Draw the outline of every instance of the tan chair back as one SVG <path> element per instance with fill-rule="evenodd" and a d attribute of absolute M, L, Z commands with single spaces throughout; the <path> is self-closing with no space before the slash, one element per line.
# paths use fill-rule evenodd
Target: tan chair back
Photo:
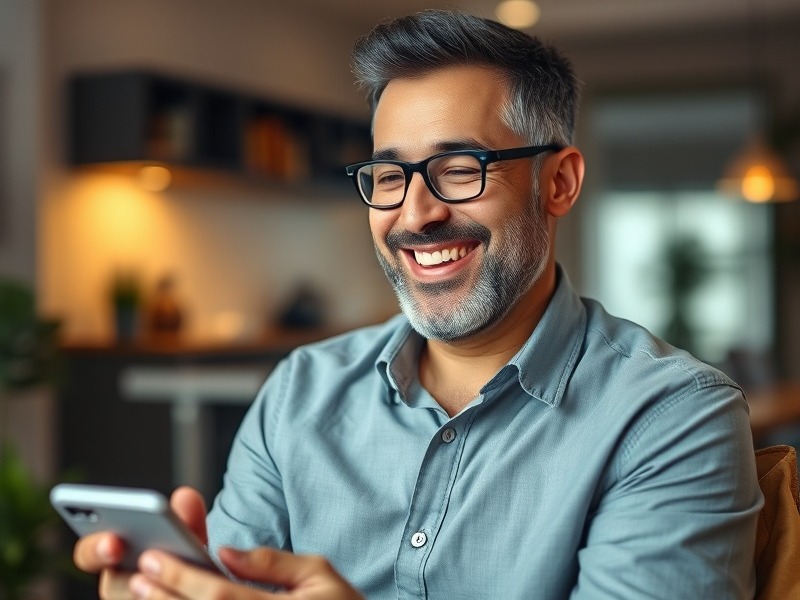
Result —
<path fill-rule="evenodd" d="M 757 589 L 755 600 L 777 600 L 800 599 L 800 500 L 798 496 L 798 477 L 796 451 L 792 446 L 773 446 L 756 451 L 756 462 L 760 486 L 766 502 L 759 515 L 755 554 Z"/>

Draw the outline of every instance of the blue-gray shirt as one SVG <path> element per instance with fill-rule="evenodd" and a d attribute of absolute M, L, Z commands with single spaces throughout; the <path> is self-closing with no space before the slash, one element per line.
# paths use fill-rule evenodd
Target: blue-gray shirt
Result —
<path fill-rule="evenodd" d="M 662 342 L 637 325 L 608 315 L 597 302 L 580 298 L 561 272 L 557 289 L 537 329 L 516 356 L 491 379 L 467 408 L 451 419 L 419 384 L 417 373 L 421 339 L 401 315 L 384 324 L 297 349 L 276 367 L 244 420 L 231 451 L 223 488 L 208 518 L 211 552 L 223 545 L 247 548 L 264 545 L 324 556 L 369 599 L 410 598 L 456 599 L 753 598 L 754 588 L 753 553 L 757 515 L 763 501 L 757 483 L 746 404 L 740 389 L 722 374 Z"/>

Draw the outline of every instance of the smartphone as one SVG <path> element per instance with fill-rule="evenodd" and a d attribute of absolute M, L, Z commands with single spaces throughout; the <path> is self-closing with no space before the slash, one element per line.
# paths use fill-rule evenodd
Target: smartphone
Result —
<path fill-rule="evenodd" d="M 140 554 L 147 549 L 157 549 L 169 552 L 192 564 L 211 570 L 219 571 L 203 546 L 187 526 L 173 513 L 165 496 L 153 490 L 80 484 L 58 484 L 50 491 L 50 500 L 52 505 L 69 526 L 79 537 L 102 531 L 112 532 L 124 540 L 128 549 L 120 565 L 120 569 L 134 571 Z"/>

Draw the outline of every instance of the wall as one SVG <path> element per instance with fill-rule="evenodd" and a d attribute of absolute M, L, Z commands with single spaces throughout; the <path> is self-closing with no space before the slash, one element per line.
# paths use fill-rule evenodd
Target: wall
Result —
<path fill-rule="evenodd" d="M 0 0 L 0 276 L 11 276 L 33 284 L 36 277 L 36 213 L 38 190 L 37 174 L 40 162 L 40 92 L 41 66 L 40 4 L 38 0 Z"/>
<path fill-rule="evenodd" d="M 93 337 L 107 333 L 111 324 L 105 293 L 112 271 L 120 267 L 138 269 L 149 284 L 166 271 L 177 273 L 179 295 L 189 304 L 190 332 L 199 337 L 219 335 L 252 335 L 302 281 L 310 281 L 327 298 L 332 322 L 344 326 L 378 319 L 395 311 L 395 301 L 375 260 L 366 220 L 366 210 L 347 187 L 322 197 L 231 186 L 211 188 L 174 188 L 160 194 L 146 193 L 125 177 L 70 172 L 64 166 L 64 84 L 72 71 L 131 66 L 147 66 L 336 113 L 366 117 L 366 104 L 353 87 L 348 65 L 350 47 L 357 34 L 326 19 L 314 21 L 281 2 L 261 0 L 235 0 L 223 3 L 213 0 L 146 0 L 136 3 L 83 0 L 51 0 L 48 20 L 52 91 L 49 110 L 53 118 L 40 242 L 43 302 L 46 310 L 66 316 L 68 335 Z"/>

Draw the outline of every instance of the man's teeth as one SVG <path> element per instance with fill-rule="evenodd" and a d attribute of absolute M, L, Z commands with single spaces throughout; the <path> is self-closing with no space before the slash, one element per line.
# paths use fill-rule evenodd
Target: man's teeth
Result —
<path fill-rule="evenodd" d="M 415 259 L 420 265 L 427 266 L 434 266 L 445 262 L 458 260 L 468 254 L 467 248 L 463 247 L 460 248 L 456 247 L 449 249 L 445 249 L 441 251 L 425 252 L 414 251 Z"/>

